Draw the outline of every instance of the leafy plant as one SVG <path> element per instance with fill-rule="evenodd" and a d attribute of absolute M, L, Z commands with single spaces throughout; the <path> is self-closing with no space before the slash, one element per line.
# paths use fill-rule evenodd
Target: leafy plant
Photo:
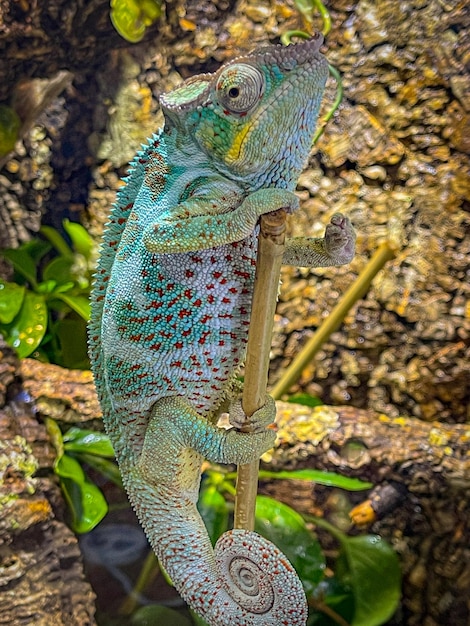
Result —
<path fill-rule="evenodd" d="M 128 41 L 132 43 L 137 43 L 143 38 L 146 28 L 155 22 L 160 16 L 162 12 L 162 3 L 158 0 L 111 0 L 110 4 L 111 8 L 110 15 L 113 25 L 119 34 Z"/>
<path fill-rule="evenodd" d="M 400 570 L 397 557 L 390 546 L 378 536 L 368 535 L 349 537 L 323 519 L 313 518 L 307 521 L 291 507 L 266 496 L 257 496 L 255 530 L 276 544 L 289 559 L 299 575 L 313 610 L 308 622 L 309 626 L 332 626 L 346 622 L 353 626 L 380 626 L 394 613 L 400 596 Z M 84 463 L 99 471 L 114 483 L 122 486 L 118 468 L 113 461 L 114 452 L 106 434 L 73 427 L 63 435 L 53 419 L 47 419 L 46 426 L 58 453 L 54 468 L 71 511 L 73 529 L 79 533 L 90 532 L 107 514 L 108 507 L 102 492 L 87 476 L 82 467 Z M 205 471 L 198 504 L 198 508 L 213 543 L 229 528 L 233 506 L 223 494 L 235 494 L 235 474 L 211 467 Z M 370 489 L 371 483 L 329 472 L 307 469 L 281 472 L 261 471 L 260 478 L 275 480 L 295 479 L 308 481 L 353 491 Z M 318 540 L 309 527 L 308 521 L 326 529 L 337 540 L 340 547 L 332 567 L 334 575 L 327 576 L 327 560 Z M 163 616 L 175 619 L 175 624 L 182 623 L 180 614 L 155 604 L 133 612 L 131 623 L 140 624 Z M 204 626 L 204 622 L 193 613 L 193 622 L 199 626 Z M 138 592 L 143 592 L 145 580 L 139 586 Z"/>
<path fill-rule="evenodd" d="M 10 107 L 4 104 L 0 104 L 0 158 L 4 156 L 14 149 L 16 142 L 18 138 L 21 125 L 21 121 L 17 113 Z"/>
<path fill-rule="evenodd" d="M 83 462 L 95 468 L 117 484 L 122 486 L 119 470 L 114 462 L 114 451 L 108 437 L 103 433 L 74 427 L 70 429 L 63 436 L 57 423 L 50 418 L 46 418 L 46 427 L 57 452 L 57 456 L 54 465 L 54 470 L 59 479 L 60 485 L 71 512 L 71 526 L 76 533 L 85 533 L 90 531 L 101 521 L 108 511 L 108 505 L 102 492 L 97 485 L 88 478 L 82 467 Z"/>
<path fill-rule="evenodd" d="M 337 540 L 340 548 L 332 566 L 334 576 L 326 576 L 326 558 L 317 539 L 302 516 L 285 504 L 265 496 L 257 496 L 255 530 L 274 543 L 288 558 L 301 578 L 310 605 L 314 608 L 308 622 L 309 626 L 330 626 L 347 623 L 351 626 L 379 626 L 387 621 L 395 611 L 400 597 L 401 577 L 399 562 L 395 552 L 383 539 L 375 535 L 348 536 L 323 519 L 310 518 L 313 523 L 326 529 Z M 230 506 L 221 495 L 220 490 L 225 489 L 233 494 L 233 484 L 228 480 L 229 474 L 222 478 L 220 473 L 208 471 L 202 487 L 198 507 L 213 541 L 227 529 Z M 312 470 L 261 472 L 260 477 L 275 479 L 301 479 L 353 490 L 370 488 L 371 484 L 331 473 Z"/>
<path fill-rule="evenodd" d="M 71 241 L 71 247 L 53 227 L 43 226 L 40 231 L 45 239 L 36 239 L 26 243 L 16 249 L 8 249 L 0 252 L 14 268 L 14 282 L 7 282 L 0 279 L 0 333 L 22 358 L 32 355 L 41 360 L 72 368 L 85 368 L 89 365 L 86 349 L 86 326 L 90 313 L 89 296 L 92 269 L 94 264 L 94 246 L 92 238 L 80 224 L 64 220 L 64 228 Z M 56 253 L 50 258 L 51 251 Z"/>

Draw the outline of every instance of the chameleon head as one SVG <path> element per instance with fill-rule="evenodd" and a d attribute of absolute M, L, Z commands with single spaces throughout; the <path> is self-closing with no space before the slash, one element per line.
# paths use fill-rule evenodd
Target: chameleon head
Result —
<path fill-rule="evenodd" d="M 273 45 L 237 58 L 221 67 L 215 74 L 205 74 L 193 77 L 175 90 L 160 97 L 165 116 L 167 133 L 175 126 L 199 144 L 209 157 L 214 166 L 227 177 L 247 183 L 254 188 L 272 186 L 289 189 L 293 187 L 308 157 L 328 71 L 326 59 L 318 52 L 323 40 L 321 34 L 307 41 L 286 47 Z"/>

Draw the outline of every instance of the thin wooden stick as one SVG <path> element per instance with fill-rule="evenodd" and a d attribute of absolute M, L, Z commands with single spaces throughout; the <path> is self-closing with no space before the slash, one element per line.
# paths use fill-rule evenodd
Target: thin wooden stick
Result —
<path fill-rule="evenodd" d="M 388 241 L 380 245 L 357 278 L 346 291 L 327 317 L 317 329 L 313 335 L 294 359 L 291 364 L 284 372 L 281 378 L 271 391 L 271 395 L 276 399 L 280 399 L 300 377 L 303 370 L 312 360 L 315 355 L 331 334 L 338 328 L 353 305 L 367 293 L 373 279 L 383 266 L 396 255 L 396 251 Z"/>
<path fill-rule="evenodd" d="M 256 273 L 253 294 L 252 311 L 248 338 L 244 388 L 242 399 L 242 405 L 246 415 L 250 416 L 264 404 L 267 384 L 273 324 L 279 285 L 280 272 L 284 248 L 286 221 L 286 212 L 283 209 L 261 216 Z M 255 518 L 255 509 L 258 481 L 259 459 L 249 464 L 238 466 L 234 520 L 234 527 L 253 531 Z"/>

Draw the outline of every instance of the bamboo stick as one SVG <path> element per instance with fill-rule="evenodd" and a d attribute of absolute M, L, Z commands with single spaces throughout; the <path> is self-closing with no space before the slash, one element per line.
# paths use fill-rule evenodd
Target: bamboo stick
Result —
<path fill-rule="evenodd" d="M 286 212 L 281 209 L 261 217 L 256 271 L 253 295 L 252 310 L 248 338 L 244 388 L 242 399 L 242 406 L 246 415 L 250 416 L 264 404 L 267 384 L 273 324 L 278 292 L 281 265 L 284 251 Z M 259 459 L 251 463 L 238 466 L 234 520 L 234 528 L 254 530 L 255 509 L 258 481 Z"/>

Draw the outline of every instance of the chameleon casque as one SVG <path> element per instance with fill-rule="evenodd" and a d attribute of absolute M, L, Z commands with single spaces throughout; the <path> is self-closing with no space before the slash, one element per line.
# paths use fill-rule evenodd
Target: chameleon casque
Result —
<path fill-rule="evenodd" d="M 283 207 L 292 213 L 299 205 L 293 190 L 307 159 L 328 72 L 327 61 L 318 51 L 323 39 L 318 35 L 306 42 L 288 46 L 268 46 L 227 63 L 215 73 L 196 76 L 160 98 L 166 124 L 136 156 L 114 206 L 103 238 L 93 294 L 89 339 L 91 359 L 106 428 L 115 450 L 126 490 L 152 546 L 184 600 L 212 626 L 294 626 L 307 623 L 307 607 L 301 583 L 291 565 L 275 546 L 252 531 L 235 530 L 223 534 L 214 550 L 196 507 L 203 458 L 215 463 L 248 464 L 274 445 L 275 431 L 266 427 L 275 419 L 275 403 L 267 396 L 265 406 L 250 416 L 251 434 L 238 430 L 244 420 L 237 377 L 243 362 L 249 324 L 257 249 L 258 217 Z M 328 225 L 324 239 L 299 238 L 287 241 L 284 262 L 304 266 L 338 265 L 351 261 L 356 237 L 348 219 L 337 213 Z M 229 402 L 232 430 L 217 428 L 219 414 Z"/>

